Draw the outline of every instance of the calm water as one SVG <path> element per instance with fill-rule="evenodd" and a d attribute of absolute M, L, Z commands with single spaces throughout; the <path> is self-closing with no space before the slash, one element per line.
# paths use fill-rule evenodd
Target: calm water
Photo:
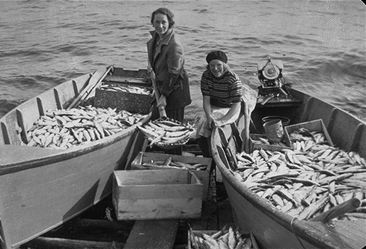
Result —
<path fill-rule="evenodd" d="M 360 0 L 338 1 L 274 1 L 124 1 L 0 1 L 0 117 L 20 103 L 56 85 L 74 77 L 91 72 L 103 66 L 113 64 L 131 69 L 146 68 L 147 62 L 146 43 L 149 38 L 151 12 L 161 6 L 170 8 L 176 15 L 176 30 L 184 44 L 186 53 L 186 68 L 190 75 L 193 104 L 187 109 L 188 119 L 192 118 L 193 112 L 201 112 L 201 94 L 199 88 L 199 79 L 205 67 L 205 54 L 212 49 L 223 49 L 228 53 L 230 66 L 246 82 L 255 87 L 258 83 L 256 76 L 256 63 L 268 56 L 282 60 L 285 66 L 285 77 L 288 82 L 292 82 L 294 88 L 302 89 L 350 112 L 360 118 L 366 121 L 366 8 Z"/>

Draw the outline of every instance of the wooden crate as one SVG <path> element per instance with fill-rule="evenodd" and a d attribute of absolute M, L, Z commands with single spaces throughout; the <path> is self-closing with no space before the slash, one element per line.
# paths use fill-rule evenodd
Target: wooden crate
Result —
<path fill-rule="evenodd" d="M 153 99 L 151 95 L 132 93 L 120 91 L 111 91 L 107 89 L 101 89 L 97 88 L 95 94 L 94 105 L 97 107 L 106 108 L 110 107 L 111 108 L 117 108 L 118 111 L 123 110 L 129 111 L 129 112 L 133 113 L 148 114 L 150 110 L 151 104 Z M 117 85 L 119 84 L 111 84 L 111 86 Z"/>
<path fill-rule="evenodd" d="M 131 86 L 144 89 L 152 92 L 152 87 L 151 82 L 148 78 L 147 70 L 139 69 L 141 70 L 128 70 L 121 68 L 115 68 L 110 75 L 106 76 L 102 84 L 102 88 L 97 88 L 95 92 L 94 105 L 97 107 L 107 108 L 108 107 L 115 108 L 119 111 L 124 110 L 134 113 L 148 114 L 150 111 L 151 103 L 153 99 L 151 95 L 115 90 L 112 88 L 121 86 L 122 87 Z"/>
<path fill-rule="evenodd" d="M 171 157 L 173 162 L 177 161 L 189 164 L 202 164 L 207 166 L 205 170 L 193 170 L 194 174 L 198 177 L 201 182 L 203 186 L 202 191 L 202 200 L 206 201 L 208 197 L 209 182 L 211 169 L 212 159 L 203 157 L 185 156 L 176 155 L 160 153 L 144 152 L 140 152 L 136 157 L 131 164 L 131 169 L 161 169 L 163 168 L 144 167 L 143 164 L 148 163 L 154 166 L 154 162 L 163 162 Z M 166 169 L 172 169 L 167 167 Z"/>
<path fill-rule="evenodd" d="M 300 129 L 301 128 L 305 128 L 309 130 L 310 131 L 314 131 L 323 132 L 326 139 L 329 144 L 329 145 L 334 146 L 334 145 L 330 136 L 321 118 L 316 120 L 309 121 L 307 122 L 299 123 L 287 126 L 285 126 L 284 131 L 285 134 L 288 140 L 290 139 L 290 136 L 289 135 L 293 132 Z M 288 143 L 292 143 L 289 141 L 288 141 Z"/>
<path fill-rule="evenodd" d="M 122 170 L 118 171 L 114 171 L 113 184 L 113 203 L 116 213 L 117 220 L 133 220 L 183 218 L 198 218 L 201 216 L 202 202 L 202 184 L 198 178 L 191 171 L 175 170 Z"/>

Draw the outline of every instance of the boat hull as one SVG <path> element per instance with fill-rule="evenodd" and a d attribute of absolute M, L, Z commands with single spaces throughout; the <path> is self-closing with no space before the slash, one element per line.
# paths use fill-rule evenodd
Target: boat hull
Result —
<path fill-rule="evenodd" d="M 233 185 L 229 184 L 227 178 L 225 178 L 224 184 L 230 200 L 230 203 L 233 209 L 234 217 L 236 223 L 240 228 L 243 233 L 254 233 L 259 242 L 263 248 L 279 249 L 292 248 L 302 248 L 302 243 L 305 248 L 317 248 L 307 242 L 296 236 L 294 232 L 279 224 L 278 221 L 273 220 L 272 215 L 267 215 L 258 209 L 248 200 L 240 194 L 240 191 L 237 191 Z"/>
<path fill-rule="evenodd" d="M 31 147 L 23 144 L 27 140 L 26 132 L 38 118 L 48 110 L 66 108 L 69 103 L 77 98 L 83 90 L 100 81 L 108 73 L 108 68 L 97 71 L 93 74 L 84 75 L 73 80 L 63 83 L 20 105 L 0 119 L 0 244 L 2 249 L 15 248 L 71 219 L 111 194 L 112 190 L 112 177 L 114 170 L 123 169 L 139 152 L 144 140 L 143 135 L 138 132 L 137 126 L 142 124 L 148 120 L 148 116 L 143 120 L 119 133 L 94 141 L 67 149 L 52 149 Z"/>
<path fill-rule="evenodd" d="M 362 234 L 362 227 L 366 227 L 366 222 L 362 221 L 355 223 L 351 222 L 334 222 L 327 224 L 319 222 L 303 221 L 281 212 L 277 209 L 251 191 L 238 179 L 233 175 L 229 169 L 229 162 L 225 155 L 225 151 L 223 147 L 221 138 L 217 129 L 215 129 L 211 138 L 211 146 L 213 154 L 217 167 L 220 171 L 224 185 L 234 212 L 234 220 L 243 232 L 253 232 L 263 248 L 293 249 L 314 248 L 361 248 L 366 245 L 366 240 Z M 252 115 L 256 127 L 262 125 L 257 121 L 264 115 L 283 115 L 291 117 L 294 123 L 322 118 L 335 144 L 346 150 L 352 150 L 358 152 L 361 156 L 365 157 L 366 126 L 364 122 L 331 105 L 298 91 L 292 91 L 293 95 L 302 101 L 303 104 L 294 108 L 290 109 L 288 113 L 284 113 L 281 109 L 258 110 L 256 109 Z M 231 138 L 232 133 L 232 127 L 226 125 L 223 129 L 225 137 L 229 138 L 229 145 L 235 153 L 241 150 L 236 145 L 235 141 Z M 347 227 L 352 230 L 348 231 Z"/>
<path fill-rule="evenodd" d="M 0 186 L 1 192 L 0 197 L 2 205 L 0 210 L 3 235 L 7 248 L 12 248 L 20 245 L 59 225 L 72 218 L 111 194 L 112 188 L 111 182 L 113 171 L 117 169 L 121 169 L 121 162 L 126 160 L 130 151 L 125 149 L 131 146 L 134 130 L 117 141 L 109 144 L 95 150 L 91 150 L 71 158 L 65 160 L 53 161 L 52 157 L 43 165 L 0 176 Z"/>

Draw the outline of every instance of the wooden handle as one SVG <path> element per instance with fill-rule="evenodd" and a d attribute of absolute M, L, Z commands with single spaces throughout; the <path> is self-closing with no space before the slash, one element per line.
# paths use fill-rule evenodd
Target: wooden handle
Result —
<path fill-rule="evenodd" d="M 360 206 L 361 202 L 360 200 L 356 198 L 353 198 L 349 200 L 344 202 L 339 205 L 334 207 L 323 213 L 311 219 L 313 221 L 320 221 L 324 223 L 325 223 L 330 220 L 344 214 L 353 210 Z"/>
<path fill-rule="evenodd" d="M 161 106 L 159 107 L 158 108 L 158 109 L 160 117 L 167 117 L 166 110 L 165 112 L 165 107 Z"/>
<path fill-rule="evenodd" d="M 155 80 L 155 74 L 153 70 L 151 68 L 150 73 L 150 79 L 151 79 L 154 90 L 156 100 L 157 104 L 160 97 L 160 95 L 157 88 Z M 159 106 L 161 107 L 157 107 L 159 112 L 160 117 L 167 117 L 166 113 L 165 108 L 164 106 Z"/>
<path fill-rule="evenodd" d="M 105 77 L 110 71 L 113 67 L 114 66 L 109 66 L 107 69 L 100 78 L 98 76 L 97 79 L 93 78 L 97 76 L 96 72 L 92 75 L 89 81 L 88 86 L 83 89 L 79 94 L 72 102 L 67 108 L 68 109 L 70 109 L 79 104 L 80 102 L 88 97 L 90 93 L 102 83 L 102 81 Z"/>

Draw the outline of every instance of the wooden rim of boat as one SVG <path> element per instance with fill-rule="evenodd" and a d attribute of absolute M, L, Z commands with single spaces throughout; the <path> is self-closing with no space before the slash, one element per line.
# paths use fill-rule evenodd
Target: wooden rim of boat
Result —
<path fill-rule="evenodd" d="M 124 130 L 124 132 L 119 134 L 114 134 L 103 139 L 103 141 L 97 141 L 91 142 L 87 145 L 80 145 L 74 148 L 64 150 L 52 149 L 47 149 L 50 154 L 41 158 L 8 164 L 0 167 L 0 175 L 12 173 L 22 170 L 24 170 L 42 166 L 46 165 L 50 163 L 54 163 L 85 154 L 90 153 L 108 145 L 113 144 L 134 132 L 136 127 L 143 124 L 146 121 L 144 120 Z M 8 146 L 10 150 L 14 150 L 13 146 L 9 145 L 0 146 L 0 150 L 5 150 Z"/>

